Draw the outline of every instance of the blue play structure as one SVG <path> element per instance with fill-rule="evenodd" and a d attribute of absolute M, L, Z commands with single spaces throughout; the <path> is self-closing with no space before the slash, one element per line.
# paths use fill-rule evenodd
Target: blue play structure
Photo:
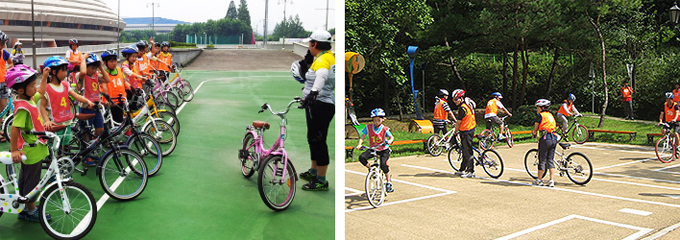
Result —
<path fill-rule="evenodd" d="M 413 100 L 416 111 L 417 119 L 419 120 L 423 120 L 424 118 L 419 108 L 416 100 L 418 91 L 414 89 L 413 74 L 414 63 L 418 50 L 418 46 L 408 46 L 407 52 L 410 59 L 410 75 L 412 91 Z"/>

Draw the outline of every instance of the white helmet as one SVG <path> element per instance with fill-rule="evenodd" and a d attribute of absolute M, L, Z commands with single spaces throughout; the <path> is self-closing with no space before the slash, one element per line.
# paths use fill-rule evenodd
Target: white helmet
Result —
<path fill-rule="evenodd" d="M 447 96 L 449 95 L 448 91 L 444 89 L 440 89 L 439 91 L 439 95 L 441 96 L 445 96 L 443 95 Z"/>
<path fill-rule="evenodd" d="M 299 61 L 294 61 L 291 66 L 291 72 L 294 79 L 300 83 L 303 84 L 305 83 L 305 79 L 300 75 L 300 65 Z"/>
<path fill-rule="evenodd" d="M 673 93 L 671 92 L 666 92 L 665 94 L 665 98 L 670 99 L 674 98 L 673 97 Z"/>
<path fill-rule="evenodd" d="M 461 89 L 456 89 L 452 92 L 451 96 L 454 98 L 459 98 L 464 96 L 465 95 L 465 91 Z"/>
<path fill-rule="evenodd" d="M 469 106 L 470 108 L 474 109 L 476 108 L 476 104 L 471 98 L 467 97 L 465 97 L 465 104 Z"/>
<path fill-rule="evenodd" d="M 545 99 L 540 99 L 536 101 L 535 105 L 541 107 L 549 107 L 551 103 L 549 100 Z"/>

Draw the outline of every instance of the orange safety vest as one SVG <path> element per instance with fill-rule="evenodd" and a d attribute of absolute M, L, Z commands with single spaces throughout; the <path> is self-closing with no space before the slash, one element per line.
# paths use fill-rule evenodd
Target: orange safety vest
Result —
<path fill-rule="evenodd" d="M 539 124 L 538 131 L 544 130 L 548 132 L 548 133 L 552 133 L 556 128 L 556 122 L 554 118 L 553 114 L 548 111 L 544 111 L 539 114 L 542 116 L 542 120 Z"/>
<path fill-rule="evenodd" d="M 623 98 L 632 98 L 632 91 L 630 87 L 622 87 L 622 90 L 621 88 Z M 674 100 L 676 95 L 679 99 L 680 98 L 679 94 L 674 94 Z"/>
<path fill-rule="evenodd" d="M 668 104 L 664 104 L 665 114 L 665 122 L 669 122 L 673 121 L 676 117 L 675 105 L 676 107 L 677 103 L 673 102 L 671 106 L 669 108 Z"/>
<path fill-rule="evenodd" d="M 137 60 L 135 63 L 135 68 L 138 69 L 140 73 L 148 73 L 150 68 L 150 61 L 146 55 L 142 55 L 143 60 L 141 61 Z"/>
<path fill-rule="evenodd" d="M 559 109 L 558 112 L 567 117 L 571 116 L 572 114 L 570 113 L 573 105 L 573 101 L 571 104 L 566 100 L 565 99 L 563 103 L 567 103 L 567 108 L 570 110 L 564 109 L 564 104 L 561 104 Z"/>
<path fill-rule="evenodd" d="M 461 119 L 461 124 L 459 128 L 460 131 L 467 131 L 475 128 L 476 126 L 476 120 L 474 112 L 468 105 L 463 103 L 462 105 L 461 103 L 461 110 L 464 110 L 466 114 L 462 120 Z"/>
<path fill-rule="evenodd" d="M 680 102 L 680 90 L 673 90 L 673 101 L 676 102 Z"/>
<path fill-rule="evenodd" d="M 69 56 L 69 61 L 78 61 L 78 63 L 74 63 L 73 65 L 76 66 L 80 66 L 81 58 L 81 53 L 79 50 L 76 54 L 76 52 L 72 52 Z"/>
<path fill-rule="evenodd" d="M 112 99 L 117 98 L 120 93 L 124 97 L 126 97 L 125 87 L 122 70 L 118 67 L 116 67 L 117 74 L 115 76 L 108 73 L 109 72 L 104 73 L 109 75 L 110 82 L 107 84 L 109 95 Z M 119 104 L 123 102 L 121 101 L 117 101 Z"/>
<path fill-rule="evenodd" d="M 486 107 L 485 115 L 488 114 L 492 114 L 497 115 L 499 109 L 496 103 L 498 100 L 494 98 L 494 99 L 489 100 Z"/>
<path fill-rule="evenodd" d="M 444 110 L 443 105 L 445 102 L 445 100 L 440 98 L 436 105 L 434 111 L 434 119 L 442 120 L 446 120 L 448 119 L 447 114 L 448 113 Z"/>
<path fill-rule="evenodd" d="M 158 56 L 157 58 L 161 61 L 169 65 L 171 64 L 172 58 L 172 54 L 168 53 L 166 56 L 165 54 L 161 52 Z M 161 70 L 169 72 L 171 70 L 164 64 L 160 64 L 159 62 L 158 66 L 158 70 Z"/>
<path fill-rule="evenodd" d="M 0 83 L 1 83 L 5 82 L 6 72 L 7 69 L 6 68 L 7 61 L 5 61 L 4 56 L 4 54 L 5 50 L 1 50 L 3 51 L 0 51 Z"/>

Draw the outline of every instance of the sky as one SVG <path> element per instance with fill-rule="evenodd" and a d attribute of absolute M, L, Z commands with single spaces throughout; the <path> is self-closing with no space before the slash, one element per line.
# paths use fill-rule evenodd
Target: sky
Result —
<path fill-rule="evenodd" d="M 189 22 L 205 22 L 209 19 L 219 19 L 225 17 L 231 0 L 193 0 L 189 1 L 183 0 L 120 0 L 120 14 L 122 18 L 131 17 L 152 17 L 152 10 L 150 4 L 147 8 L 147 3 L 155 2 L 160 4 L 155 9 L 155 16 Z M 324 29 L 326 20 L 326 5 L 327 1 L 321 0 L 284 0 L 268 0 L 269 4 L 268 13 L 269 22 L 268 31 L 271 35 L 275 25 L 283 20 L 284 14 L 284 5 L 286 5 L 286 17 L 291 16 L 299 15 L 304 28 L 308 31 L 313 31 L 319 29 Z M 250 14 L 252 27 L 257 33 L 262 34 L 263 30 L 265 11 L 265 0 L 246 0 Z M 328 22 L 329 28 L 335 28 L 335 11 L 339 11 L 335 5 L 336 0 L 328 0 L 330 10 L 328 12 Z M 101 0 L 117 14 L 118 0 Z M 235 0 L 234 3 L 238 10 L 240 0 Z"/>

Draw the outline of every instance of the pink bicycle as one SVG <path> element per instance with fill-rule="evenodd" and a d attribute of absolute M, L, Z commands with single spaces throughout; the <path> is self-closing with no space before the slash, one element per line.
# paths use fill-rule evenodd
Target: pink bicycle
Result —
<path fill-rule="evenodd" d="M 242 147 L 239 151 L 239 158 L 241 162 L 242 174 L 247 178 L 251 177 L 257 169 L 258 173 L 258 188 L 261 198 L 266 205 L 273 210 L 279 211 L 284 210 L 290 205 L 293 200 L 296 190 L 295 185 L 298 179 L 296 170 L 289 158 L 284 146 L 287 120 L 286 115 L 292 104 L 301 102 L 300 97 L 296 97 L 288 104 L 286 109 L 279 112 L 274 112 L 269 104 L 263 104 L 259 113 L 269 109 L 273 117 L 275 115 L 281 118 L 280 127 L 280 134 L 274 144 L 267 151 L 264 144 L 264 131 L 271 127 L 266 121 L 253 121 L 252 125 L 247 127 L 245 136 L 242 142 Z"/>

